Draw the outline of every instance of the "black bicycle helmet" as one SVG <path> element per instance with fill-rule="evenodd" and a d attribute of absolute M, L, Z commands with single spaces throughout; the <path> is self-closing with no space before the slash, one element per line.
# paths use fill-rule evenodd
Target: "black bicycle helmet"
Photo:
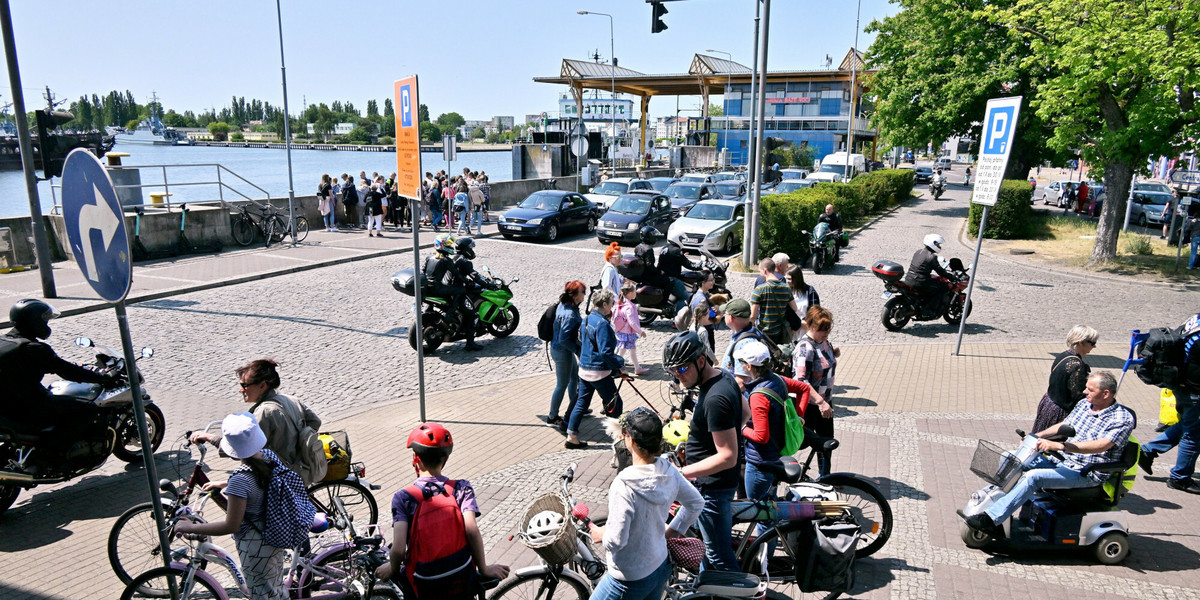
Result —
<path fill-rule="evenodd" d="M 44 301 L 33 299 L 23 299 L 14 304 L 10 309 L 9 318 L 16 330 L 27 338 L 46 339 L 51 335 L 51 329 L 48 325 L 49 320 L 58 317 L 60 313 Z"/>
<path fill-rule="evenodd" d="M 473 260 L 476 256 L 474 249 L 475 243 L 471 237 L 458 238 L 456 248 L 457 254 L 469 260 Z"/>
<path fill-rule="evenodd" d="M 694 330 L 689 330 L 677 333 L 665 344 L 663 352 L 663 368 L 668 369 L 679 367 L 691 363 L 703 355 L 711 362 L 712 358 L 708 353 L 707 347 Z"/>
<path fill-rule="evenodd" d="M 646 226 L 640 229 L 640 234 L 643 242 L 649 245 L 653 245 L 659 241 L 662 237 L 662 235 L 654 226 Z"/>

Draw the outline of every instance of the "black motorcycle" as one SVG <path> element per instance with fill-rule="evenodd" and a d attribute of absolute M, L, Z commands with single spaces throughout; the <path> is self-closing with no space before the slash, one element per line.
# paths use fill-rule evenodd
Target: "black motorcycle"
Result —
<path fill-rule="evenodd" d="M 824 269 L 832 267 L 840 258 L 840 252 L 842 232 L 830 230 L 829 223 L 819 222 L 810 234 L 806 230 L 800 233 L 809 235 L 809 243 L 808 254 L 803 263 L 807 263 L 815 274 L 820 274 Z"/>
<path fill-rule="evenodd" d="M 965 267 L 957 257 L 948 260 L 938 257 L 951 277 L 948 281 L 934 273 L 933 279 L 945 285 L 945 289 L 933 296 L 920 295 L 910 286 L 903 282 L 904 268 L 897 263 L 890 261 L 879 261 L 872 266 L 873 273 L 885 283 L 885 291 L 882 297 L 887 300 L 881 314 L 882 324 L 890 331 L 900 331 L 910 320 L 927 321 L 942 318 L 951 325 L 959 325 L 965 312 L 969 316 L 972 306 L 966 299 L 966 292 L 970 279 L 970 266 Z"/>
<path fill-rule="evenodd" d="M 63 380 L 52 382 L 50 388 L 51 394 L 96 404 L 98 414 L 82 437 L 72 443 L 62 440 L 57 426 L 32 431 L 25 425 L 0 417 L 0 514 L 8 509 L 16 500 L 22 488 L 30 489 L 38 485 L 58 483 L 80 476 L 101 466 L 111 454 L 126 462 L 141 460 L 142 450 L 136 420 L 131 386 L 125 381 L 126 367 L 125 360 L 121 353 L 105 348 L 97 348 L 89 338 L 77 338 L 74 343 L 83 347 L 95 348 L 95 362 L 87 368 L 108 375 L 122 378 L 122 383 L 114 387 L 105 387 L 100 384 L 73 382 Z M 152 454 L 162 442 L 165 429 L 165 419 L 161 410 L 151 402 L 149 393 L 142 391 Z M 152 349 L 143 347 L 140 358 L 148 358 L 154 354 Z"/>
<path fill-rule="evenodd" d="M 617 268 L 619 274 L 623 277 L 639 284 L 635 301 L 639 309 L 639 319 L 642 326 L 647 326 L 660 316 L 667 319 L 674 319 L 676 313 L 675 304 L 671 299 L 671 290 L 665 290 L 648 283 L 644 277 L 644 266 L 642 260 L 631 254 L 626 254 Z M 681 271 L 680 278 L 684 283 L 689 295 L 694 294 L 710 272 L 714 275 L 714 285 L 710 293 L 728 295 L 726 271 L 728 267 L 728 261 L 721 261 L 705 249 L 701 248 L 702 261 L 700 271 L 685 270 Z M 597 285 L 592 287 L 586 305 L 589 311 L 592 305 L 591 296 L 601 287 Z"/>
<path fill-rule="evenodd" d="M 507 282 L 494 275 L 485 265 L 482 269 L 496 289 L 470 289 L 467 294 L 468 309 L 477 313 L 475 338 L 489 333 L 497 338 L 507 337 L 516 330 L 520 317 L 517 307 L 512 303 L 513 295 L 509 285 L 518 281 L 518 276 Z M 453 299 L 435 296 L 426 292 L 423 287 L 422 296 L 423 311 L 422 320 L 424 353 L 433 353 L 441 344 L 466 338 L 466 332 L 458 311 L 453 305 Z M 393 288 L 409 296 L 415 295 L 413 269 L 404 269 L 394 274 L 391 279 Z M 409 328 L 409 342 L 412 349 L 417 349 L 417 329 L 414 321 Z"/>
<path fill-rule="evenodd" d="M 934 200 L 939 200 L 945 191 L 945 185 L 944 180 L 941 184 L 935 181 L 930 183 L 929 190 Z"/>

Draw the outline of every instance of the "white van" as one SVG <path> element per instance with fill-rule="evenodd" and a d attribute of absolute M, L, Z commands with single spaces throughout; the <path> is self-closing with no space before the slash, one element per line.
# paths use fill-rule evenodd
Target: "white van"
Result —
<path fill-rule="evenodd" d="M 848 154 L 844 152 L 835 152 L 824 157 L 821 161 L 817 172 L 810 174 L 808 178 L 818 181 L 834 181 L 849 182 L 852 178 L 865 171 L 866 167 L 865 157 L 861 154 Z"/>

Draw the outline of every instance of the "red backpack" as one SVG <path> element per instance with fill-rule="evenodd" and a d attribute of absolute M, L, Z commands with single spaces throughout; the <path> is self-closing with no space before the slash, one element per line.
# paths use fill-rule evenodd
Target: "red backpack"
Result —
<path fill-rule="evenodd" d="M 454 496 L 455 480 L 449 480 L 442 484 L 428 482 L 420 486 L 415 484 L 405 488 L 406 493 L 418 503 L 408 528 L 408 552 L 405 562 L 405 577 L 416 597 L 427 599 L 465 600 L 478 597 L 477 571 L 466 536 L 462 511 Z"/>

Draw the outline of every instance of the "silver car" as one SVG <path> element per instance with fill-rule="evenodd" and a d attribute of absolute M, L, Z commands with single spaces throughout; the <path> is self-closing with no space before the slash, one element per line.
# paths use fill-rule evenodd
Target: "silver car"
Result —
<path fill-rule="evenodd" d="M 1171 193 L 1144 191 L 1136 191 L 1131 194 L 1130 215 L 1130 222 L 1144 227 L 1151 223 L 1160 224 L 1164 223 L 1164 213 L 1170 203 L 1175 199 Z"/>
<path fill-rule="evenodd" d="M 669 228 L 667 234 L 668 239 L 684 248 L 703 249 L 714 252 L 734 253 L 738 248 L 742 238 L 744 215 L 744 203 L 738 200 L 717 199 L 698 202 L 685 215 L 674 222 Z"/>

